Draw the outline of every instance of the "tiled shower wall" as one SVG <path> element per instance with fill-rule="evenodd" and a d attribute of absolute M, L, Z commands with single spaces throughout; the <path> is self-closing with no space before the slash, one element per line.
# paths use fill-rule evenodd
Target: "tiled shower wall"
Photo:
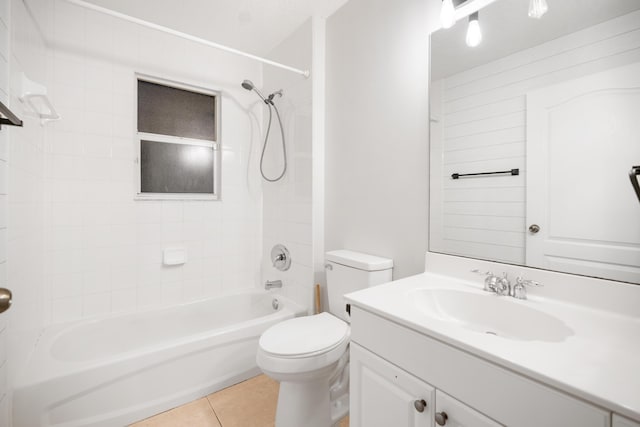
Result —
<path fill-rule="evenodd" d="M 260 84 L 262 70 L 259 64 L 55 0 L 45 15 L 51 19 L 42 25 L 51 40 L 49 84 L 53 102 L 64 119 L 48 125 L 45 177 L 46 207 L 46 253 L 47 303 L 51 307 L 50 321 L 58 322 L 104 314 L 140 310 L 184 302 L 257 285 L 260 278 L 261 218 L 262 196 L 256 158 L 262 111 L 253 95 L 239 87 L 244 78 Z M 134 201 L 136 110 L 135 72 L 206 87 L 222 91 L 222 201 Z M 186 247 L 189 261 L 183 266 L 165 268 L 160 261 L 164 247 Z"/>
<path fill-rule="evenodd" d="M 0 132 L 0 287 L 8 287 L 7 280 L 7 178 L 7 130 Z M 0 313 L 0 425 L 9 425 L 9 393 L 7 377 L 8 373 L 7 352 L 9 316 L 11 312 Z M 9 99 L 9 23 L 9 0 L 1 0 L 0 5 L 0 100 L 7 106 Z"/>
<path fill-rule="evenodd" d="M 264 230 L 262 276 L 263 281 L 278 279 L 283 281 L 283 293 L 311 310 L 313 306 L 313 272 L 311 208 L 312 176 L 312 92 L 311 79 L 306 79 L 289 72 L 265 66 L 264 73 L 264 92 L 269 93 L 282 88 L 285 95 L 275 101 L 282 115 L 287 146 L 288 169 L 286 174 L 282 180 L 274 183 L 263 182 L 264 200 L 264 213 L 263 226 Z M 307 22 L 280 44 L 270 53 L 269 58 L 302 69 L 311 69 L 312 21 Z M 280 131 L 274 114 L 264 169 L 268 177 L 278 176 L 282 167 L 282 151 Z M 283 243 L 291 253 L 292 264 L 290 270 L 282 273 L 271 266 L 270 255 L 271 248 L 278 243 Z"/>
<path fill-rule="evenodd" d="M 1 353 L 0 358 L 7 358 L 7 363 L 0 368 L 7 371 L 2 374 L 2 381 L 8 381 L 9 391 L 13 376 L 19 369 L 44 322 L 46 308 L 44 302 L 44 160 L 45 130 L 17 98 L 22 93 L 20 74 L 25 73 L 34 80 L 42 82 L 46 80 L 47 61 L 46 46 L 30 13 L 21 0 L 0 1 L 2 21 L 0 25 L 2 52 L 3 59 L 9 62 L 9 75 L 2 74 L 2 100 L 24 121 L 24 127 L 18 128 L 3 126 L 0 132 L 0 155 L 1 160 L 0 182 L 2 225 L 7 230 L 2 232 L 0 257 L 7 262 L 0 264 L 0 286 L 9 288 L 13 293 L 13 306 L 3 315 L 6 320 L 6 337 L 0 345 Z M 4 399 L 0 419 L 0 425 L 8 425 L 10 400 Z"/>

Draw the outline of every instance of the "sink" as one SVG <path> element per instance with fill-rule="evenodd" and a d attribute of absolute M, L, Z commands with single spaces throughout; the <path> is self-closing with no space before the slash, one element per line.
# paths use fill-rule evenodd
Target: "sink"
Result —
<path fill-rule="evenodd" d="M 553 316 L 515 301 L 511 297 L 501 296 L 486 292 L 473 292 L 460 290 L 423 288 L 407 291 L 407 297 L 421 313 L 431 317 L 475 332 L 514 340 L 560 342 L 573 335 L 573 331 L 561 320 Z"/>

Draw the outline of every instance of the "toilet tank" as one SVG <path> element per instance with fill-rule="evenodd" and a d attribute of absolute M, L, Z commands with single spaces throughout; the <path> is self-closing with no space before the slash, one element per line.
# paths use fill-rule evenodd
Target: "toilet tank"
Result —
<path fill-rule="evenodd" d="M 329 310 L 332 314 L 348 322 L 349 318 L 345 310 L 345 304 L 343 296 L 348 293 L 387 282 L 392 281 L 393 260 L 367 254 L 346 250 L 334 250 L 326 253 L 325 259 L 326 263 L 327 287 Z"/>

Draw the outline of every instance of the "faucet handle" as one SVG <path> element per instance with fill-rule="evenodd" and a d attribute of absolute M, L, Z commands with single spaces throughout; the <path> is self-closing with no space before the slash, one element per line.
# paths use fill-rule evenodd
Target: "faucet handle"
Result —
<path fill-rule="evenodd" d="M 520 276 L 517 276 L 515 285 L 512 288 L 511 296 L 517 299 L 521 299 L 523 300 L 527 299 L 527 295 L 526 286 L 531 286 L 542 287 L 543 285 L 538 282 L 531 280 L 527 280 Z"/>
<path fill-rule="evenodd" d="M 475 270 L 471 270 L 471 272 L 482 275 L 486 276 L 485 280 L 484 281 L 484 291 L 491 292 L 495 292 L 497 280 L 498 280 L 498 277 L 491 272 L 492 271 L 482 272 L 478 269 L 473 269 Z"/>
<path fill-rule="evenodd" d="M 525 279 L 521 276 L 518 276 L 516 279 L 516 285 L 521 284 L 519 285 L 533 286 L 542 287 L 544 286 L 540 283 L 532 280 Z"/>

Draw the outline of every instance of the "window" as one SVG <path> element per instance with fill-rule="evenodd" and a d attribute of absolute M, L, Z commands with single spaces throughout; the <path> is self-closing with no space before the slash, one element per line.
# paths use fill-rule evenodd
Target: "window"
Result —
<path fill-rule="evenodd" d="M 164 80 L 137 75 L 137 106 L 138 178 L 137 199 L 206 199 L 215 200 L 219 198 L 219 180 L 220 174 L 219 137 L 220 93 Z"/>

